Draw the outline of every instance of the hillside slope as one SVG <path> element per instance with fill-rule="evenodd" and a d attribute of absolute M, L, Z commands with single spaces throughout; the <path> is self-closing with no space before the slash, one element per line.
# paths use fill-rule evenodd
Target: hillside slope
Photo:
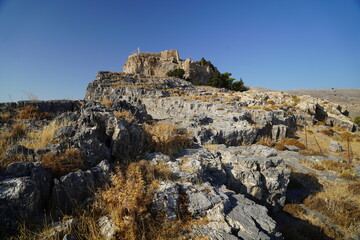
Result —
<path fill-rule="evenodd" d="M 85 99 L 80 101 L 24 101 L 0 104 L 1 134 L 0 208 L 1 237 L 16 236 L 21 239 L 145 239 L 355 239 L 360 233 L 358 227 L 360 220 L 359 184 L 360 168 L 360 136 L 357 126 L 346 117 L 346 111 L 338 104 L 308 96 L 298 96 L 282 92 L 265 92 L 255 91 L 239 92 L 203 86 L 195 86 L 183 79 L 101 71 L 87 87 Z M 49 214 L 56 219 L 55 223 L 47 218 Z"/>

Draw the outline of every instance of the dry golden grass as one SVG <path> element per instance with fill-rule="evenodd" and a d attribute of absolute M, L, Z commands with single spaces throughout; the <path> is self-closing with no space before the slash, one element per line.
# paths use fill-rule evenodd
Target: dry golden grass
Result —
<path fill-rule="evenodd" d="M 331 222 L 337 225 L 345 235 L 347 231 L 356 232 L 360 222 L 360 201 L 359 197 L 352 192 L 348 190 L 348 185 L 341 183 L 333 183 L 323 191 L 309 197 L 304 201 L 305 206 L 324 215 L 328 217 Z"/>
<path fill-rule="evenodd" d="M 153 182 L 154 176 L 151 175 L 151 172 L 147 172 L 149 166 L 144 162 L 130 164 L 125 173 L 119 172 L 111 177 L 112 186 L 103 192 L 102 192 L 98 203 L 101 208 L 104 208 L 116 225 L 118 234 L 117 239 L 138 239 L 139 236 L 145 236 L 147 232 L 143 224 L 148 221 L 150 217 L 147 213 L 150 207 L 154 193 L 156 189 L 156 182 Z"/>
<path fill-rule="evenodd" d="M 282 151 L 286 150 L 286 149 L 285 145 L 281 142 L 279 142 L 275 144 L 274 148 L 278 151 Z"/>
<path fill-rule="evenodd" d="M 164 122 L 159 122 L 161 123 L 147 124 L 144 125 L 144 129 L 147 134 L 149 143 L 152 148 L 156 151 L 162 152 L 166 154 L 171 155 L 175 154 L 181 149 L 191 146 L 192 142 L 190 138 L 190 134 L 185 131 L 179 131 L 174 125 Z"/>
<path fill-rule="evenodd" d="M 27 128 L 29 128 L 22 123 L 17 121 L 11 128 L 8 132 L 4 132 L 0 133 L 0 167 L 5 167 L 9 164 L 16 161 L 23 161 L 27 159 L 23 157 L 25 156 L 17 155 L 9 157 L 6 156 L 6 150 L 18 142 L 20 138 L 26 137 L 27 133 Z"/>
<path fill-rule="evenodd" d="M 104 107 L 108 109 L 112 107 L 112 101 L 106 98 L 104 98 L 100 100 L 100 103 L 104 105 Z"/>
<path fill-rule="evenodd" d="M 346 180 L 356 181 L 358 178 L 355 173 L 353 165 L 349 163 L 343 162 L 338 162 L 330 160 L 325 160 L 314 163 L 313 163 L 308 160 L 301 159 L 303 160 L 298 161 L 303 165 L 309 168 L 311 168 L 320 171 L 327 171 L 329 170 L 337 172 L 339 177 Z"/>
<path fill-rule="evenodd" d="M 354 181 L 358 180 L 358 177 L 353 170 L 352 168 L 351 170 L 347 170 L 340 173 L 339 176 L 341 178 L 347 180 Z"/>
<path fill-rule="evenodd" d="M 286 138 L 282 140 L 281 140 L 284 145 L 288 145 L 295 146 L 302 150 L 306 149 L 305 148 L 305 145 L 300 142 L 299 140 L 292 138 Z"/>
<path fill-rule="evenodd" d="M 79 150 L 73 149 L 68 149 L 62 154 L 58 155 L 50 152 L 45 154 L 41 157 L 40 161 L 44 166 L 46 168 L 55 176 L 59 177 L 73 171 L 79 170 L 84 168 L 84 165 L 81 153 Z"/>
<path fill-rule="evenodd" d="M 116 117 L 132 123 L 135 123 L 136 122 L 136 118 L 135 117 L 131 112 L 126 110 L 121 110 L 123 111 L 115 111 L 114 114 Z"/>
<path fill-rule="evenodd" d="M 266 104 L 272 105 L 275 105 L 275 102 L 272 100 L 268 100 L 267 99 Z"/>
<path fill-rule="evenodd" d="M 360 234 L 358 227 L 360 222 L 360 200 L 359 196 L 360 192 L 360 181 L 350 183 L 334 181 L 330 181 L 323 179 L 320 180 L 315 178 L 317 181 L 321 181 L 323 188 L 321 191 L 313 192 L 305 199 L 303 203 L 295 204 L 286 204 L 283 209 L 286 212 L 290 214 L 295 218 L 303 220 L 306 224 L 301 227 L 312 232 L 311 235 L 320 237 L 321 235 L 326 234 L 322 237 L 328 237 L 331 239 L 352 239 L 356 234 Z M 282 229 L 284 236 L 293 239 L 292 237 L 302 236 L 304 232 L 293 229 L 290 232 L 286 229 Z M 304 207 L 311 210 L 311 212 L 305 211 Z M 331 164 L 332 168 L 339 168 L 337 165 L 335 167 Z M 303 239 L 318 239 L 320 238 L 309 238 Z M 317 177 L 313 173 L 312 177 Z M 335 230 L 333 227 L 335 225 Z"/>
<path fill-rule="evenodd" d="M 335 132 L 331 129 L 324 129 L 320 131 L 322 132 L 321 133 L 330 137 L 332 137 L 333 136 Z"/>
<path fill-rule="evenodd" d="M 53 137 L 57 129 L 58 129 L 64 126 L 66 126 L 69 124 L 66 122 L 62 122 L 52 121 L 46 126 L 42 128 L 44 129 L 38 130 L 33 130 L 28 133 L 28 139 L 20 140 L 19 144 L 31 149 L 41 149 L 45 148 L 48 144 L 50 144 Z"/>
<path fill-rule="evenodd" d="M 256 144 L 257 144 L 270 147 L 274 147 L 276 143 L 277 142 L 270 137 L 268 136 L 262 136 L 257 140 Z"/>
<path fill-rule="evenodd" d="M 307 149 L 308 153 L 304 152 L 304 154 L 311 155 L 311 154 L 315 155 L 319 153 L 323 155 L 325 154 L 329 154 L 341 157 L 349 161 L 349 160 L 353 159 L 360 158 L 360 143 L 355 140 L 360 136 L 360 132 L 350 133 L 346 129 L 339 127 L 334 127 L 330 128 L 329 134 L 325 134 L 318 130 L 316 125 L 308 128 L 307 129 L 307 135 L 305 135 L 304 131 L 297 131 L 295 135 L 301 139 L 298 140 L 305 145 L 307 138 Z M 343 148 L 342 152 L 335 153 L 330 151 L 329 146 L 331 140 L 339 142 Z M 335 136 L 329 136 L 331 131 Z"/>
<path fill-rule="evenodd" d="M 12 119 L 13 117 L 10 111 L 1 111 L 0 114 L 0 122 L 3 123 L 9 123 Z"/>
<path fill-rule="evenodd" d="M 295 139 L 291 138 L 287 138 L 281 139 L 277 141 L 274 140 L 268 136 L 261 136 L 256 143 L 257 144 L 263 145 L 265 146 L 272 147 L 279 151 L 283 151 L 287 149 L 286 148 L 285 146 L 288 145 L 295 146 L 301 149 L 305 149 L 305 147 L 302 143 Z"/>
<path fill-rule="evenodd" d="M 27 130 L 27 126 L 26 126 L 22 123 L 21 122 L 17 122 L 12 126 L 11 130 L 7 136 L 9 138 L 15 140 L 17 140 L 26 136 Z"/>
<path fill-rule="evenodd" d="M 287 204 L 283 207 L 283 211 L 288 213 L 297 218 L 298 218 L 304 215 L 305 214 L 305 210 L 298 204 Z"/>
<path fill-rule="evenodd" d="M 21 119 L 34 120 L 49 119 L 52 117 L 50 113 L 41 111 L 35 106 L 27 106 L 21 109 L 20 110 L 18 114 L 18 118 Z"/>
<path fill-rule="evenodd" d="M 180 239 L 182 232 L 187 230 L 190 225 L 189 219 L 180 210 L 180 215 L 178 220 L 170 221 L 165 220 L 164 216 L 160 212 L 156 217 L 149 213 L 154 194 L 158 186 L 158 181 L 164 177 L 157 174 L 156 166 L 150 165 L 148 161 L 143 161 L 132 163 L 123 171 L 118 171 L 118 173 L 112 176 L 110 187 L 104 191 L 99 193 L 96 207 L 105 211 L 115 223 L 117 231 L 116 235 L 116 239 L 128 239 L 132 240 L 149 239 Z M 161 172 L 164 172 L 164 167 L 161 167 Z M 180 205 L 185 203 L 181 201 Z M 181 210 L 183 206 L 179 206 Z"/>
<path fill-rule="evenodd" d="M 347 190 L 353 195 L 360 195 L 360 181 L 358 181 L 356 182 L 351 183 L 347 186 Z"/>
<path fill-rule="evenodd" d="M 204 147 L 205 148 L 209 150 L 216 150 L 220 149 L 220 146 L 216 144 L 205 144 Z"/>

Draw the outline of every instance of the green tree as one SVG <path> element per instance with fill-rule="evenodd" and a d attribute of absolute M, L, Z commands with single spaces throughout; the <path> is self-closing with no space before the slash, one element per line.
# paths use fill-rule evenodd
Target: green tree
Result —
<path fill-rule="evenodd" d="M 236 91 L 245 91 L 249 90 L 244 84 L 243 80 L 242 79 L 241 77 L 239 81 L 232 82 L 230 89 Z"/>
<path fill-rule="evenodd" d="M 229 77 L 233 74 L 227 72 L 222 74 L 218 72 L 213 75 L 213 76 L 209 78 L 208 83 L 209 87 L 210 86 L 221 88 L 225 88 L 229 89 L 232 83 L 235 79 Z"/>
<path fill-rule="evenodd" d="M 209 68 L 213 70 L 213 72 L 212 76 L 208 79 L 207 84 L 208 85 L 213 87 L 230 89 L 236 91 L 245 91 L 249 89 L 243 85 L 245 84 L 241 78 L 239 81 L 235 81 L 235 79 L 230 77 L 232 74 L 227 72 L 223 73 L 220 73 L 216 67 L 209 61 L 205 60 L 205 58 L 201 58 L 201 60 L 196 62 L 195 63 L 200 66 L 206 66 L 211 67 Z"/>
<path fill-rule="evenodd" d="M 179 68 L 180 69 L 176 69 L 169 71 L 168 71 L 166 75 L 170 77 L 174 77 L 184 79 L 184 77 L 185 71 L 183 69 Z"/>

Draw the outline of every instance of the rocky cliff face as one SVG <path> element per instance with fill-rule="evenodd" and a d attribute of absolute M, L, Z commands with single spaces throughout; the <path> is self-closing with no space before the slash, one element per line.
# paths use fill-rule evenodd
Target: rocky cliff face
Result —
<path fill-rule="evenodd" d="M 137 53 L 130 55 L 124 65 L 123 70 L 124 73 L 135 74 L 142 74 L 147 76 L 166 77 L 168 72 L 177 69 L 182 68 L 185 72 L 184 77 L 194 82 L 206 83 L 207 79 L 213 74 L 213 70 L 208 67 L 198 65 L 189 58 L 185 60 L 179 59 L 179 54 L 177 50 L 168 50 L 158 53 Z"/>

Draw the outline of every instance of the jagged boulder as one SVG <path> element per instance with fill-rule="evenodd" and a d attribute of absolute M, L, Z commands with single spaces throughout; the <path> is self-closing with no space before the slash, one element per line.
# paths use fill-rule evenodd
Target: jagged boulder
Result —
<path fill-rule="evenodd" d="M 55 208 L 63 213 L 69 212 L 75 207 L 79 205 L 84 203 L 92 197 L 96 188 L 99 187 L 108 182 L 111 172 L 109 163 L 106 159 L 94 167 L 89 170 L 85 171 L 79 170 L 68 174 L 63 176 L 59 179 L 54 179 L 54 185 L 52 191 L 51 200 L 52 204 Z"/>
<path fill-rule="evenodd" d="M 217 145 L 217 149 L 211 150 L 201 149 L 191 149 L 180 151 L 180 156 L 173 161 L 161 154 L 148 156 L 154 164 L 161 162 L 166 164 L 173 173 L 174 177 L 190 182 L 208 182 L 215 186 L 219 186 L 223 185 L 237 193 L 243 194 L 261 204 L 273 209 L 273 211 L 278 211 L 285 203 L 285 193 L 289 180 L 290 170 L 286 168 L 285 164 L 281 158 L 277 157 L 277 151 L 271 148 L 260 145 L 247 146 L 243 147 L 227 147 L 223 145 Z M 202 198 L 199 193 L 197 197 Z"/>
<path fill-rule="evenodd" d="M 0 237 L 3 234 L 10 233 L 16 230 L 17 226 L 17 221 L 21 219 L 33 219 L 41 216 L 46 206 L 48 198 L 49 198 L 52 184 L 52 179 L 51 175 L 40 163 L 22 162 L 16 162 L 9 165 L 8 166 L 5 171 L 0 177 L 0 223 L 5 232 L 0 233 Z"/>
<path fill-rule="evenodd" d="M 164 213 L 166 218 L 170 220 L 176 219 L 179 215 L 178 216 L 179 208 L 179 199 L 180 195 L 179 192 L 179 188 L 176 183 L 174 183 L 170 181 L 164 181 L 159 184 L 159 188 L 158 188 L 153 200 L 153 203 L 151 209 L 152 213 L 155 214 Z"/>

